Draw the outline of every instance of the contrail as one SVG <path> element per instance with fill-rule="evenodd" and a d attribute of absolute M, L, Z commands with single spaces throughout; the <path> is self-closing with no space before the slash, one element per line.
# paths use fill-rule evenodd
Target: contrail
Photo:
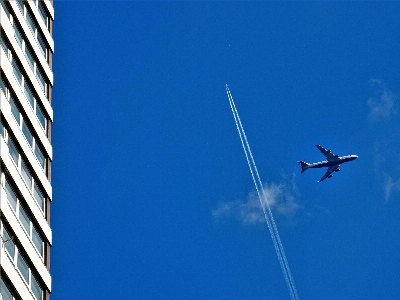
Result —
<path fill-rule="evenodd" d="M 270 233 L 276 252 L 282 271 L 284 277 L 289 290 L 290 294 L 292 300 L 298 300 L 299 298 L 291 272 L 286 257 L 272 213 L 256 166 L 246 135 L 233 99 L 227 84 L 226 89 L 231 108 L 242 145 L 248 164 L 251 174 L 263 211 Z"/>

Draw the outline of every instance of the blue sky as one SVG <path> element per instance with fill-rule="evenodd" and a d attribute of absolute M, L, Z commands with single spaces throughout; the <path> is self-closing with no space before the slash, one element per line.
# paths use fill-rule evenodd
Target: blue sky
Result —
<path fill-rule="evenodd" d="M 51 267 L 53 282 L 52 300 L 85 299 L 291 299 L 261 210 L 254 200 L 254 188 L 226 94 L 225 84 L 229 84 L 263 182 L 270 197 L 271 206 L 300 299 L 393 299 L 400 294 L 399 276 L 400 256 L 398 249 L 400 230 L 400 59 L 400 2 L 134 2 L 56 1 L 54 28 L 55 49 L 53 69 L 55 73 L 52 181 L 54 188 L 51 223 L 54 236 Z M 360 158 L 344 166 L 330 179 L 317 184 L 325 170 L 310 170 L 301 175 L 297 160 L 313 162 L 324 159 L 314 144 L 319 144 L 339 155 L 357 154 Z"/>

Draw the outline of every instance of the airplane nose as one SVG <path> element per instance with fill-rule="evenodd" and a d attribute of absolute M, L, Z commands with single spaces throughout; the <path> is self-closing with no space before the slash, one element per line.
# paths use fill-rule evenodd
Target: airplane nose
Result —
<path fill-rule="evenodd" d="M 358 157 L 358 155 L 353 155 L 354 159 L 357 159 Z"/>

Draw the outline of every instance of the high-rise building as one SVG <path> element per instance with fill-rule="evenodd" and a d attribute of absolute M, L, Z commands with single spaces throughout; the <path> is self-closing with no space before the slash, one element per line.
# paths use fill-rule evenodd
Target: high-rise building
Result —
<path fill-rule="evenodd" d="M 18 299 L 32 299 L 49 300 L 51 291 L 50 258 L 50 249 L 52 242 L 52 232 L 50 226 L 50 207 L 52 198 L 51 171 L 50 167 L 52 159 L 51 126 L 53 119 L 53 111 L 51 106 L 53 81 L 52 56 L 54 45 L 52 34 L 52 22 L 54 18 L 53 2 L 49 0 L 14 0 L 8 1 L 0 0 L 0 162 L 0 232 L 1 236 L 0 245 L 0 292 L 3 300 Z"/>

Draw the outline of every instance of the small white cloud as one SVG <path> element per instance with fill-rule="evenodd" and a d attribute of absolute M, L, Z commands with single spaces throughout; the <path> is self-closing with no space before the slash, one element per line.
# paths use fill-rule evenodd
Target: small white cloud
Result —
<path fill-rule="evenodd" d="M 368 99 L 368 106 L 370 110 L 369 118 L 374 121 L 385 119 L 390 119 L 391 116 L 397 113 L 396 96 L 389 90 L 386 87 L 381 81 L 382 80 L 369 80 L 372 85 L 377 87 L 376 95 Z"/>
<path fill-rule="evenodd" d="M 245 224 L 265 223 L 265 218 L 257 192 L 253 190 L 247 196 L 246 200 L 241 201 L 239 200 L 220 204 L 216 209 L 212 211 L 212 215 L 217 218 L 224 217 L 235 217 Z M 298 193 L 293 179 L 290 184 L 284 183 L 278 183 L 280 184 L 273 183 L 264 185 L 264 191 L 265 199 L 263 196 L 262 199 L 263 203 L 268 205 L 275 215 L 279 215 L 289 217 L 295 214 L 300 207 L 301 206 L 295 202 L 295 197 Z"/>
<path fill-rule="evenodd" d="M 218 208 L 212 211 L 212 215 L 215 217 L 219 217 L 229 215 L 231 213 L 232 209 L 232 205 L 227 203 L 221 203 L 218 207 Z"/>
<path fill-rule="evenodd" d="M 383 190 L 384 201 L 388 202 L 391 197 L 398 191 L 400 192 L 400 159 L 398 142 L 400 138 L 400 134 L 396 133 L 392 134 L 388 132 L 388 136 L 384 138 L 380 137 L 379 140 L 374 142 L 372 157 L 373 167 L 375 174 L 380 186 Z"/>
<path fill-rule="evenodd" d="M 392 194 L 397 191 L 398 192 L 400 192 L 400 179 L 396 181 L 394 181 L 392 177 L 389 175 L 385 173 L 384 175 L 385 179 L 384 178 L 384 183 L 383 187 L 385 195 L 385 201 L 387 202 Z"/>

